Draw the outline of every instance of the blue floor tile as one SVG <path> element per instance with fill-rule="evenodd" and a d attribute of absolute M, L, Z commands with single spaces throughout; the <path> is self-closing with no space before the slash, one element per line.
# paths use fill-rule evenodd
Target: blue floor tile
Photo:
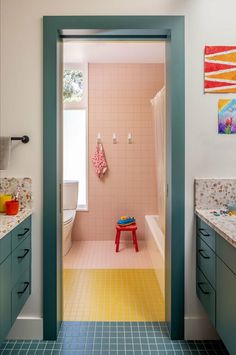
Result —
<path fill-rule="evenodd" d="M 192 355 L 224 355 L 228 354 L 221 341 L 170 341 L 168 329 L 166 323 L 152 322 L 63 322 L 58 337 L 57 341 L 6 341 L 0 345 L 0 355 L 97 355 Z"/>

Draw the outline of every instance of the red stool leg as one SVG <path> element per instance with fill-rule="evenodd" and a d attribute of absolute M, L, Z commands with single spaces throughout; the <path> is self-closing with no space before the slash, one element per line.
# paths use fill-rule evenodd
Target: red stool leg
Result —
<path fill-rule="evenodd" d="M 135 244 L 135 240 L 133 230 L 132 233 L 133 244 Z"/>
<path fill-rule="evenodd" d="M 118 230 L 116 231 L 115 244 L 117 244 Z"/>
<path fill-rule="evenodd" d="M 136 231 L 132 231 L 133 241 L 134 239 L 135 249 L 137 253 L 139 251 L 138 246 L 137 238 L 136 235 Z"/>
<path fill-rule="evenodd" d="M 117 232 L 116 247 L 116 252 L 119 252 L 119 248 L 120 238 L 120 233 L 122 232 L 118 231 Z"/>

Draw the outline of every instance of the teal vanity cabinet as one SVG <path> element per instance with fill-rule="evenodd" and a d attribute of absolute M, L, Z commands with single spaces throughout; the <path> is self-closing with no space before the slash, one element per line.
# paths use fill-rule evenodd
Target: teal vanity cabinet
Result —
<path fill-rule="evenodd" d="M 236 354 L 236 248 L 235 248 L 222 238 L 218 235 L 217 242 L 217 251 L 218 255 L 216 264 L 217 284 L 217 300 L 216 309 L 217 319 L 216 328 L 218 333 L 224 342 L 230 354 Z"/>
<path fill-rule="evenodd" d="M 211 321 L 225 345 L 230 354 L 236 354 L 236 268 L 236 249 L 232 245 L 219 235 L 205 222 L 198 218 L 197 221 L 197 269 L 196 288 L 198 297 L 206 311 Z"/>
<path fill-rule="evenodd" d="M 8 234 L 0 240 L 0 341 L 6 337 L 8 333 L 12 323 L 11 318 L 11 259 L 10 255 L 11 251 L 11 234 Z"/>
<path fill-rule="evenodd" d="M 9 233 L 0 239 L 0 342 L 4 340 L 30 294 L 31 290 L 31 215 Z"/>

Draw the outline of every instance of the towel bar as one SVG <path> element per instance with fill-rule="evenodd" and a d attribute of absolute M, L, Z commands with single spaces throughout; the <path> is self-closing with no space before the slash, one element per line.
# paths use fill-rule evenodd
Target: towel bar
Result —
<path fill-rule="evenodd" d="M 21 137 L 11 137 L 11 140 L 14 141 L 20 141 L 25 144 L 29 142 L 29 140 L 30 140 L 28 136 L 25 135 Z"/>

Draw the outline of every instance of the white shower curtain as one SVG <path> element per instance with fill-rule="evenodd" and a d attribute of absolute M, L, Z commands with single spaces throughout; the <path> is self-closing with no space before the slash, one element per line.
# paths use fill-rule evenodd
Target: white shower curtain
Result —
<path fill-rule="evenodd" d="M 160 226 L 164 234 L 165 232 L 165 221 L 166 199 L 166 151 L 166 107 L 165 103 L 166 91 L 164 86 L 154 97 L 151 101 L 152 106 L 153 128 L 154 135 L 155 153 L 156 172 L 157 194 L 157 202 Z"/>

